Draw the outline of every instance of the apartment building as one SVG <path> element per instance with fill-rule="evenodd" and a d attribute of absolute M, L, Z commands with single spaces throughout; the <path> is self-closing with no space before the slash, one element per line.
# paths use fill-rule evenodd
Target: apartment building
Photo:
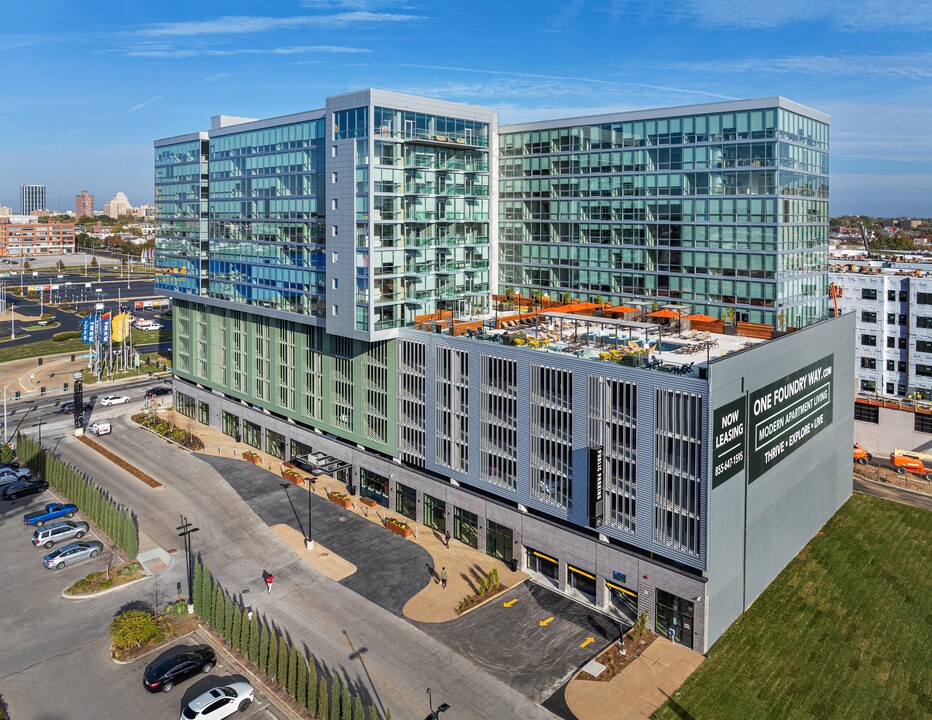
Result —
<path fill-rule="evenodd" d="M 75 211 L 76 219 L 80 219 L 82 217 L 94 217 L 94 195 L 89 193 L 87 190 L 82 190 L 80 194 L 75 196 Z"/>
<path fill-rule="evenodd" d="M 46 186 L 35 184 L 20 185 L 20 215 L 29 215 L 41 211 L 47 210 Z"/>
<path fill-rule="evenodd" d="M 209 130 L 156 140 L 157 285 L 173 299 L 176 408 L 277 457 L 330 458 L 341 481 L 387 508 L 527 571 L 533 578 L 629 622 L 644 612 L 655 629 L 704 652 L 849 496 L 853 387 L 842 380 L 853 375 L 853 317 L 827 317 L 827 238 L 824 116 L 778 98 L 553 122 L 553 128 L 499 128 L 492 110 L 375 90 L 330 97 L 321 109 L 265 120 L 216 116 Z M 578 304 L 538 309 L 536 328 L 513 335 L 491 297 L 504 285 L 576 296 Z M 626 171 L 626 146 L 644 163 L 673 142 L 670 120 L 679 118 L 677 148 L 689 151 L 692 185 L 677 185 L 677 202 L 691 211 L 659 220 L 658 187 L 670 187 L 670 162 Z M 710 323 L 715 332 L 671 332 L 649 316 L 654 303 Z M 636 322 L 620 319 L 584 301 L 598 296 L 643 307 Z M 733 335 L 740 320 L 775 338 L 767 343 Z M 534 172 L 559 157 L 571 163 L 542 183 Z M 573 172 L 585 148 L 602 170 Z M 547 211 L 532 195 L 572 198 L 551 201 Z M 769 148 L 755 165 L 757 141 Z M 710 176 L 723 177 L 713 194 Z"/>
<path fill-rule="evenodd" d="M 75 253 L 75 223 L 50 222 L 40 223 L 35 216 L 9 216 L 0 218 L 0 257 L 21 258 L 36 255 L 56 255 Z"/>

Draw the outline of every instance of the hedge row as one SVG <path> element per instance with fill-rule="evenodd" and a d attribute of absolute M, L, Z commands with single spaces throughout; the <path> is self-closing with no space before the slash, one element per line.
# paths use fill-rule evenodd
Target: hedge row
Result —
<path fill-rule="evenodd" d="M 194 612 L 229 646 L 265 675 L 270 682 L 277 683 L 298 706 L 306 711 L 309 717 L 324 720 L 381 720 L 374 705 L 370 705 L 367 714 L 360 695 L 352 695 L 349 688 L 343 685 L 339 675 L 332 674 L 329 684 L 324 676 L 319 677 L 315 660 L 297 649 L 289 638 L 254 613 L 250 613 L 228 594 L 199 561 L 194 566 L 193 595 Z M 391 720 L 391 711 L 386 711 L 385 720 Z"/>
<path fill-rule="evenodd" d="M 18 458 L 36 474 L 42 476 L 56 492 L 75 504 L 84 515 L 107 535 L 126 555 L 128 560 L 136 559 L 139 548 L 138 521 L 132 511 L 113 500 L 107 492 L 95 483 L 84 473 L 43 448 L 33 439 L 20 432 L 17 436 L 16 445 Z"/>

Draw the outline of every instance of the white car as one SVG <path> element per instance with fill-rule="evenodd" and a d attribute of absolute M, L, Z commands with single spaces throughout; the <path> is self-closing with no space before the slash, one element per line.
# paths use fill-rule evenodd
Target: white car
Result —
<path fill-rule="evenodd" d="M 231 716 L 238 711 L 245 712 L 253 701 L 254 697 L 254 690 L 248 682 L 237 682 L 226 686 L 215 688 L 199 696 L 190 702 L 182 711 L 180 720 L 217 720 Z"/>
<path fill-rule="evenodd" d="M 101 406 L 108 406 L 126 403 L 130 403 L 130 397 L 126 396 L 118 395 L 109 395 L 102 398 L 100 402 Z"/>
<path fill-rule="evenodd" d="M 146 331 L 156 331 L 162 329 L 164 325 L 154 322 L 145 324 L 139 323 L 136 327 L 141 330 Z"/>
<path fill-rule="evenodd" d="M 90 425 L 89 430 L 96 435 L 100 436 L 101 435 L 110 434 L 112 431 L 111 423 L 104 421 L 98 421 Z"/>

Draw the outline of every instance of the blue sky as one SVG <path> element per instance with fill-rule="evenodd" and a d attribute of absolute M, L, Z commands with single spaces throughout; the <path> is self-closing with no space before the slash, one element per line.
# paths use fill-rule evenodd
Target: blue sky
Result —
<path fill-rule="evenodd" d="M 372 86 L 496 108 L 502 123 L 779 94 L 832 115 L 831 213 L 932 216 L 932 1 L 880 0 L 743 0 L 590 0 L 469 2 L 402 0 L 163 0 L 157 3 L 106 0 L 6 2 L 0 33 L 0 71 L 4 80 L 5 107 L 0 116 L 0 203 L 17 208 L 20 183 L 46 183 L 50 205 L 73 210 L 73 196 L 86 187 L 102 202 L 122 189 L 134 204 L 152 201 L 152 139 L 208 128 L 212 114 L 266 117 L 321 107 L 326 96 Z"/>

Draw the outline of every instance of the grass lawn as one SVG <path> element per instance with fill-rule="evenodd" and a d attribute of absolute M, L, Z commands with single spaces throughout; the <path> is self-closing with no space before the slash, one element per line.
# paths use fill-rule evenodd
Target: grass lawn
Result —
<path fill-rule="evenodd" d="M 758 718 L 929 718 L 932 707 L 932 650 L 932 573 L 929 562 L 932 552 L 932 512 L 864 495 L 854 495 L 745 613 L 713 646 L 705 662 L 655 715 L 661 719 Z"/>
<path fill-rule="evenodd" d="M 66 353 L 87 353 L 87 345 L 78 338 L 56 342 L 52 340 L 39 341 L 0 349 L 0 363 L 25 358 L 42 357 L 50 355 Z"/>

